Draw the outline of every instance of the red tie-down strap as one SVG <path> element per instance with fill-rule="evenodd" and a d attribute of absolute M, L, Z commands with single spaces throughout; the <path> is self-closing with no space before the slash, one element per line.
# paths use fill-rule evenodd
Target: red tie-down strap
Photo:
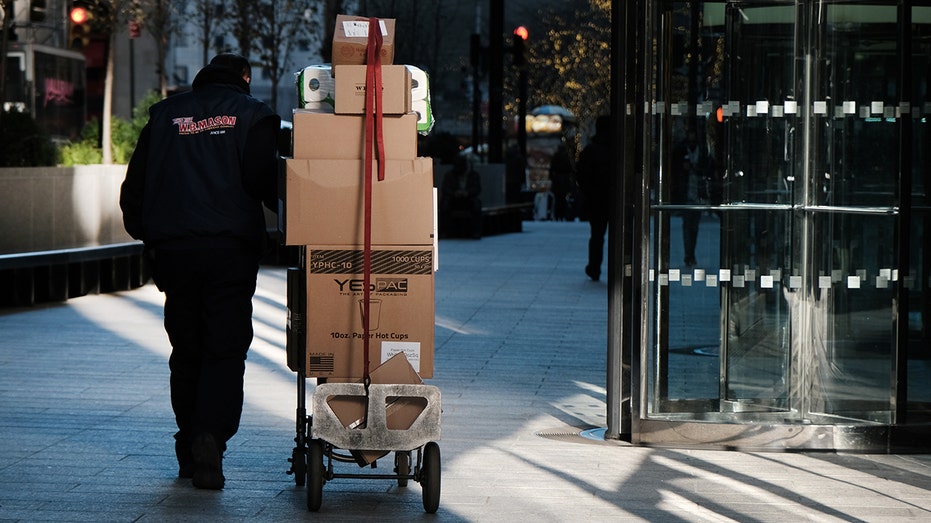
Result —
<path fill-rule="evenodd" d="M 363 348 L 364 366 L 363 381 L 367 387 L 370 382 L 370 328 L 371 262 L 372 185 L 373 165 L 377 160 L 378 181 L 384 180 L 384 143 L 382 129 L 383 114 L 382 109 L 382 79 L 380 58 L 383 41 L 378 18 L 370 18 L 367 48 L 365 106 L 365 121 L 366 143 L 363 172 L 364 182 L 364 234 L 363 257 Z M 377 158 L 372 157 L 377 147 Z"/>

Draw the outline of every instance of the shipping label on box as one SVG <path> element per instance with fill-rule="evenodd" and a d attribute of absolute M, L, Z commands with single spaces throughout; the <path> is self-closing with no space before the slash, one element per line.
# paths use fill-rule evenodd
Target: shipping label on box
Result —
<path fill-rule="evenodd" d="M 345 15 L 337 15 L 332 44 L 332 65 L 362 65 L 366 63 L 369 26 L 369 18 Z M 380 56 L 382 65 L 392 64 L 394 56 L 395 19 L 379 19 L 378 21 L 383 40 Z"/>
<path fill-rule="evenodd" d="M 334 67 L 336 92 L 334 109 L 336 114 L 365 114 L 365 109 L 367 66 L 340 65 Z M 393 114 L 405 114 L 411 112 L 412 96 L 412 75 L 410 69 L 402 65 L 390 65 L 381 67 L 382 77 L 382 113 L 386 115 Z"/>
<path fill-rule="evenodd" d="M 292 113 L 293 129 L 293 157 L 297 159 L 360 159 L 364 157 L 365 149 L 365 119 L 360 115 L 338 115 L 295 109 Z M 382 120 L 382 125 L 386 160 L 410 160 L 417 157 L 417 138 L 418 116 L 415 112 L 399 116 L 385 116 Z"/>
<path fill-rule="evenodd" d="M 279 213 L 280 228 L 286 245 L 352 245 L 364 243 L 364 185 L 362 160 L 337 160 L 288 159 L 284 170 Z M 419 158 L 412 160 L 385 160 L 385 180 L 379 182 L 372 173 L 372 207 L 371 236 L 373 244 L 392 245 L 432 245 L 434 233 L 433 220 L 434 211 L 432 158 Z"/>
<path fill-rule="evenodd" d="M 432 378 L 434 359 L 434 286 L 432 246 L 372 246 L 371 257 L 369 312 L 369 353 L 370 368 L 374 368 L 401 351 L 421 377 Z M 364 375 L 364 250 L 359 246 L 308 246 L 306 266 L 307 274 L 307 316 L 306 373 L 307 377 L 360 378 Z"/>

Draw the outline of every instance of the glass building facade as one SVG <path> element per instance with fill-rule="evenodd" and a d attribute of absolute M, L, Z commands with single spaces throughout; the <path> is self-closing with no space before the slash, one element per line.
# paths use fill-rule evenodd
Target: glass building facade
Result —
<path fill-rule="evenodd" d="M 621 318 L 617 338 L 623 382 L 617 429 L 639 444 L 741 448 L 824 449 L 882 451 L 925 446 L 931 431 L 931 306 L 929 270 L 931 207 L 927 189 L 931 184 L 931 2 L 721 2 L 642 0 L 623 7 L 615 35 L 622 51 L 615 56 L 625 90 L 618 100 L 624 180 L 618 189 L 620 201 L 612 247 L 623 297 L 613 301 L 611 316 Z"/>

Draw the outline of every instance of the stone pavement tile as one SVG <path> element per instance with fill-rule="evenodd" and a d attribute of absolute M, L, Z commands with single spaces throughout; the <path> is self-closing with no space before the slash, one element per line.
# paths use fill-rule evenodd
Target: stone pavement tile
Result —
<path fill-rule="evenodd" d="M 589 282 L 583 273 L 587 223 L 529 223 L 524 233 L 464 241 L 442 241 L 436 292 L 436 377 L 430 381 L 443 391 L 442 492 L 438 514 L 424 515 L 420 485 L 399 488 L 394 481 L 337 479 L 324 486 L 322 510 L 312 515 L 306 511 L 306 494 L 286 472 L 295 434 L 296 379 L 284 359 L 285 273 L 282 268 L 263 268 L 255 301 L 256 337 L 247 362 L 246 402 L 241 429 L 231 442 L 224 464 L 228 484 L 222 492 L 198 491 L 176 476 L 171 435 L 174 431 L 168 399 L 167 342 L 161 323 L 161 295 L 150 285 L 134 291 L 75 299 L 63 304 L 0 312 L 0 521 L 222 521 L 429 521 L 434 522 L 613 521 L 685 522 L 724 521 L 923 521 L 931 517 L 931 458 L 925 455 L 846 455 L 830 453 L 753 453 L 635 447 L 623 442 L 589 440 L 579 436 L 579 430 L 605 425 L 606 283 Z M 342 472 L 368 470 L 341 463 Z"/>

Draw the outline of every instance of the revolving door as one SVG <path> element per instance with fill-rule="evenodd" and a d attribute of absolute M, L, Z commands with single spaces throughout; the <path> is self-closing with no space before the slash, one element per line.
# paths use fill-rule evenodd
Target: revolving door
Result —
<path fill-rule="evenodd" d="M 700 445 L 747 448 L 886 450 L 926 424 L 931 389 L 928 335 L 928 283 L 924 228 L 929 221 L 925 189 L 931 167 L 927 156 L 931 110 L 928 82 L 931 51 L 931 7 L 888 3 L 808 2 L 652 2 L 640 30 L 644 37 L 642 193 L 640 267 L 634 274 L 643 290 L 638 381 L 633 398 L 633 440 L 641 444 Z"/>

